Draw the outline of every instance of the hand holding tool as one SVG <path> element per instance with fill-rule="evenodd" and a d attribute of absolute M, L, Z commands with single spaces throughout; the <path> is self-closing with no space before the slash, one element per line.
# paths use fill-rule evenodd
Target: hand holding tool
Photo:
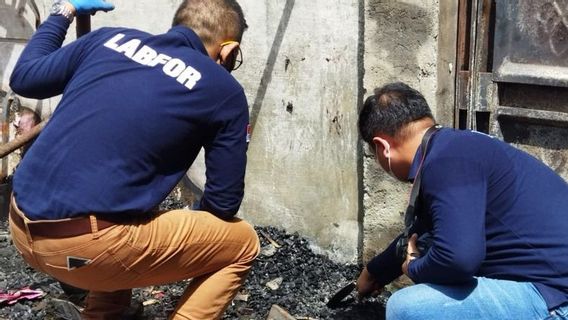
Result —
<path fill-rule="evenodd" d="M 103 0 L 69 0 L 75 9 L 77 15 L 84 15 L 93 14 L 99 11 L 106 11 L 104 12 L 110 11 L 114 9 L 114 5 L 110 3 Z"/>
<path fill-rule="evenodd" d="M 356 286 L 356 282 L 354 281 L 348 284 L 334 294 L 327 303 L 326 306 L 333 309 L 339 307 L 348 301 L 343 301 L 355 290 Z"/>

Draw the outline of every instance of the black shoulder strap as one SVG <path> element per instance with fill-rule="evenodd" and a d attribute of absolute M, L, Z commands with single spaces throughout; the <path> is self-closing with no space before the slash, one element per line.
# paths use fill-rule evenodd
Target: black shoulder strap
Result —
<path fill-rule="evenodd" d="M 422 168 L 426 155 L 428 149 L 428 145 L 431 138 L 438 130 L 443 127 L 440 125 L 434 125 L 427 130 L 422 139 L 420 148 L 422 153 L 422 157 L 418 168 L 411 191 L 410 196 L 409 203 L 405 213 L 405 228 L 404 235 L 408 237 L 411 228 L 415 220 L 415 210 L 420 189 Z"/>

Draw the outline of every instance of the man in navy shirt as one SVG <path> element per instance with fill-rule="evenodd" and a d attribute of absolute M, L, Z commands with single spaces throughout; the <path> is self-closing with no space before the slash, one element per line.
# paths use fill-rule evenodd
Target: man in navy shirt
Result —
<path fill-rule="evenodd" d="M 424 152 L 420 148 L 424 134 L 436 123 L 423 96 L 417 91 L 402 83 L 391 83 L 377 89 L 366 100 L 359 116 L 359 127 L 362 137 L 373 151 L 380 166 L 401 181 L 413 181 L 419 170 L 422 174 L 416 215 L 421 226 L 428 226 L 433 240 L 429 250 L 420 251 L 416 245 L 417 234 L 411 234 L 405 257 L 399 260 L 396 250 L 397 239 L 384 251 L 370 261 L 359 277 L 357 284 L 359 295 L 365 296 L 377 291 L 404 273 L 417 284 L 395 292 L 387 304 L 387 319 L 565 319 L 568 309 L 568 185 L 560 176 L 534 157 L 503 142 L 480 133 L 443 128 L 433 133 Z"/>
<path fill-rule="evenodd" d="M 13 71 L 10 84 L 14 92 L 27 97 L 40 99 L 62 94 L 62 100 L 48 123 L 20 164 L 14 177 L 10 224 L 15 245 L 29 264 L 61 281 L 90 291 L 82 317 L 89 319 L 121 319 L 124 311 L 130 304 L 131 288 L 192 279 L 173 316 L 182 319 L 218 319 L 242 284 L 258 252 L 259 241 L 254 230 L 248 223 L 234 217 L 243 199 L 247 143 L 248 107 L 242 86 L 229 74 L 241 63 L 239 43 L 247 26 L 240 5 L 234 0 L 185 0 L 174 15 L 172 28 L 164 34 L 154 35 L 128 28 L 103 28 L 92 32 L 62 47 L 67 30 L 75 15 L 112 10 L 114 6 L 101 0 L 56 0 L 50 15 L 29 42 Z M 202 147 L 205 151 L 207 178 L 203 195 L 197 211 L 183 210 L 157 212 L 156 208 L 184 175 Z"/>

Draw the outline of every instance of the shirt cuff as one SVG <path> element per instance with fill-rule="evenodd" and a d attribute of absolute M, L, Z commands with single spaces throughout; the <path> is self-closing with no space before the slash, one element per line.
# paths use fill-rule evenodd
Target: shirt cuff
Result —
<path fill-rule="evenodd" d="M 367 265 L 367 270 L 373 277 L 379 286 L 383 286 L 391 282 L 397 278 L 402 275 L 402 263 L 399 263 L 399 259 L 396 255 L 396 244 L 398 240 L 402 235 L 398 236 L 383 252 L 373 258 Z"/>

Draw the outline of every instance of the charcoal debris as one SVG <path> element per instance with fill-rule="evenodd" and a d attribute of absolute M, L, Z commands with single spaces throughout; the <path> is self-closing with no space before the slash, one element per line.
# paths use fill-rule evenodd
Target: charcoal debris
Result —
<path fill-rule="evenodd" d="M 325 256 L 314 253 L 310 248 L 310 242 L 296 233 L 291 234 L 274 227 L 257 227 L 262 250 L 241 290 L 226 311 L 223 319 L 240 320 L 266 320 L 273 305 L 278 305 L 296 319 L 384 319 L 384 309 L 388 294 L 362 301 L 355 300 L 355 293 L 341 308 L 331 309 L 325 305 L 331 296 L 345 285 L 357 278 L 362 266 L 354 264 L 343 264 L 334 262 Z M 0 290 L 9 290 L 26 287 L 43 290 L 46 294 L 42 300 L 23 300 L 13 305 L 0 305 L 0 319 L 36 320 L 65 319 L 76 318 L 78 310 L 82 307 L 81 302 L 68 297 L 57 280 L 34 270 L 25 264 L 8 237 L 0 237 Z M 184 291 L 189 279 L 177 283 L 133 290 L 133 305 L 143 306 L 143 314 L 137 312 L 133 319 L 166 320 Z M 188 207 L 186 204 L 168 197 L 159 208 L 163 210 Z M 0 235 L 6 235 L 8 231 L 7 221 L 0 221 Z M 274 290 L 266 285 L 273 280 L 278 284 Z"/>
<path fill-rule="evenodd" d="M 279 243 L 280 247 L 276 249 L 273 255 L 267 256 L 262 254 L 262 250 L 254 265 L 250 274 L 241 291 L 250 294 L 248 302 L 234 301 L 232 306 L 227 310 L 224 319 L 266 319 L 273 305 L 278 305 L 297 319 L 384 319 L 384 308 L 386 301 L 385 295 L 360 302 L 353 299 L 342 308 L 332 309 L 328 308 L 326 304 L 333 294 L 345 285 L 358 277 L 362 267 L 355 264 L 343 264 L 334 262 L 325 256 L 314 253 L 310 248 L 309 241 L 295 233 L 291 234 L 274 227 L 255 227 L 260 236 L 261 249 L 271 245 L 273 241 Z M 283 279 L 276 291 L 267 287 L 267 283 L 279 278 Z M 238 311 L 245 308 L 253 314 L 243 314 Z"/>

